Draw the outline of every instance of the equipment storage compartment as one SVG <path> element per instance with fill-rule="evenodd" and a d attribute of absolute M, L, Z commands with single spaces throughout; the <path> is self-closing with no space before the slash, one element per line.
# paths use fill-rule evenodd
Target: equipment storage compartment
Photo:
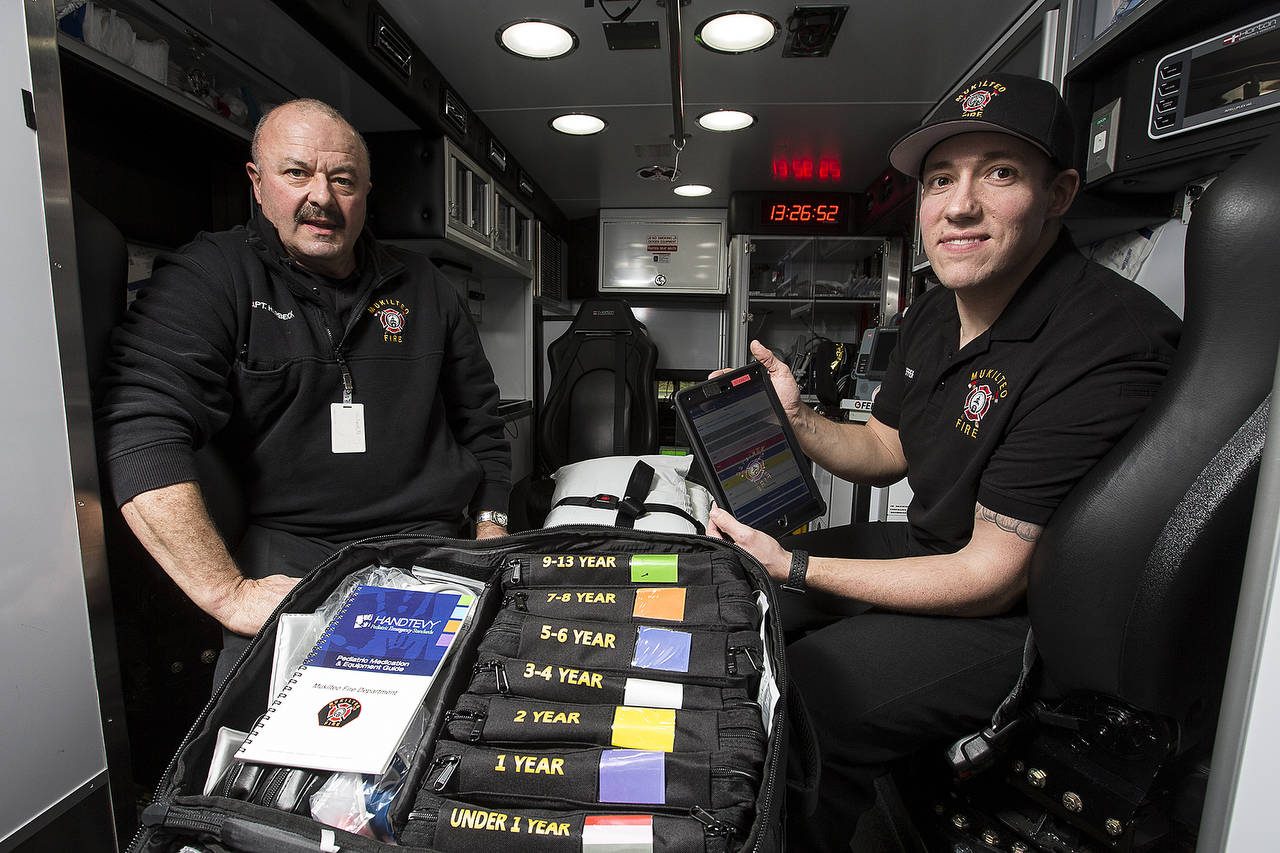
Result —
<path fill-rule="evenodd" d="M 381 537 L 349 545 L 312 571 L 283 601 L 196 720 L 162 779 L 130 850 L 171 851 L 193 842 L 238 851 L 298 850 L 579 851 L 598 843 L 637 843 L 650 851 L 779 851 L 787 731 L 785 658 L 771 585 L 759 564 L 737 548 L 717 539 L 578 525 L 524 533 L 486 542 L 423 536 Z M 389 777 L 399 783 L 375 793 L 372 776 L 353 776 L 357 799 L 368 813 L 348 832 L 309 817 L 310 793 L 337 774 L 231 762 L 211 794 L 204 794 L 223 727 L 259 736 L 290 692 L 269 689 L 282 614 L 310 614 L 327 601 L 339 605 L 302 667 L 284 667 L 294 690 L 307 666 L 324 667 L 330 636 L 371 624 L 347 589 L 369 567 L 427 570 L 482 584 L 461 626 L 450 623 L 441 630 L 457 632 L 422 705 L 421 736 L 404 738 Z M 335 731 L 335 719 L 354 727 L 375 715 L 376 690 L 364 707 L 335 684 L 333 699 L 311 716 L 324 737 Z M 318 681 L 344 681 L 339 669 Z M 393 656 L 374 652 L 377 665 Z"/>
<path fill-rule="evenodd" d="M 724 294 L 727 289 L 727 210 L 607 209 L 600 212 L 600 251 L 599 288 L 602 293 Z"/>

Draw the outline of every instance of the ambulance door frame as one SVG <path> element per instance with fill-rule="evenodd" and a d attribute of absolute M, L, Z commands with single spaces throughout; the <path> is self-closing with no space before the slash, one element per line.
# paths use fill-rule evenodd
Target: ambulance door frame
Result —
<path fill-rule="evenodd" d="M 95 675 L 101 735 L 106 755 L 106 768 L 102 780 L 93 780 L 14 835 L 38 831 L 40 823 L 57 820 L 56 810 L 70 808 L 100 785 L 93 781 L 108 781 L 117 833 L 136 824 L 129 744 L 125 721 L 123 693 L 106 554 L 101 500 L 81 308 L 65 123 L 53 3 L 48 0 L 28 0 L 22 4 L 25 20 L 43 201 L 44 224 L 49 248 L 49 267 L 70 461 L 71 486 L 84 582 L 91 653 Z"/>

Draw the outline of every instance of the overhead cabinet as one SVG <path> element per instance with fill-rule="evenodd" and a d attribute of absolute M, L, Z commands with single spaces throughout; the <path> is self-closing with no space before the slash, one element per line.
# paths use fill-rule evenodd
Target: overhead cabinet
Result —
<path fill-rule="evenodd" d="M 447 237 L 501 259 L 528 276 L 533 274 L 534 253 L 533 248 L 534 219 L 531 213 L 449 140 L 444 139 L 446 181 Z"/>
<path fill-rule="evenodd" d="M 600 211 L 600 291 L 606 293 L 690 294 L 724 294 L 727 290 L 727 210 L 614 209 Z"/>

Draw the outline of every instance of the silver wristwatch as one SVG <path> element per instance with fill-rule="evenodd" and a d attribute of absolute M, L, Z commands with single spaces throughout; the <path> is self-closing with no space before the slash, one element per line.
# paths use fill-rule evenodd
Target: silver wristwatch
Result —
<path fill-rule="evenodd" d="M 486 510 L 478 513 L 474 519 L 477 525 L 484 522 L 493 523 L 504 528 L 508 527 L 509 518 L 507 513 L 493 510 Z"/>

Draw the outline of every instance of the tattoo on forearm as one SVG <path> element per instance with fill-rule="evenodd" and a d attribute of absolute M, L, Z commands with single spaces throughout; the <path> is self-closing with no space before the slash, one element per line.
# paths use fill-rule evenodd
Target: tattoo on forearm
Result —
<path fill-rule="evenodd" d="M 1012 533 L 1025 541 L 1032 542 L 1038 541 L 1043 530 L 1042 526 L 1023 521 L 997 513 L 978 503 L 976 510 L 976 517 L 984 521 L 995 524 L 998 528 L 1006 532 Z"/>

